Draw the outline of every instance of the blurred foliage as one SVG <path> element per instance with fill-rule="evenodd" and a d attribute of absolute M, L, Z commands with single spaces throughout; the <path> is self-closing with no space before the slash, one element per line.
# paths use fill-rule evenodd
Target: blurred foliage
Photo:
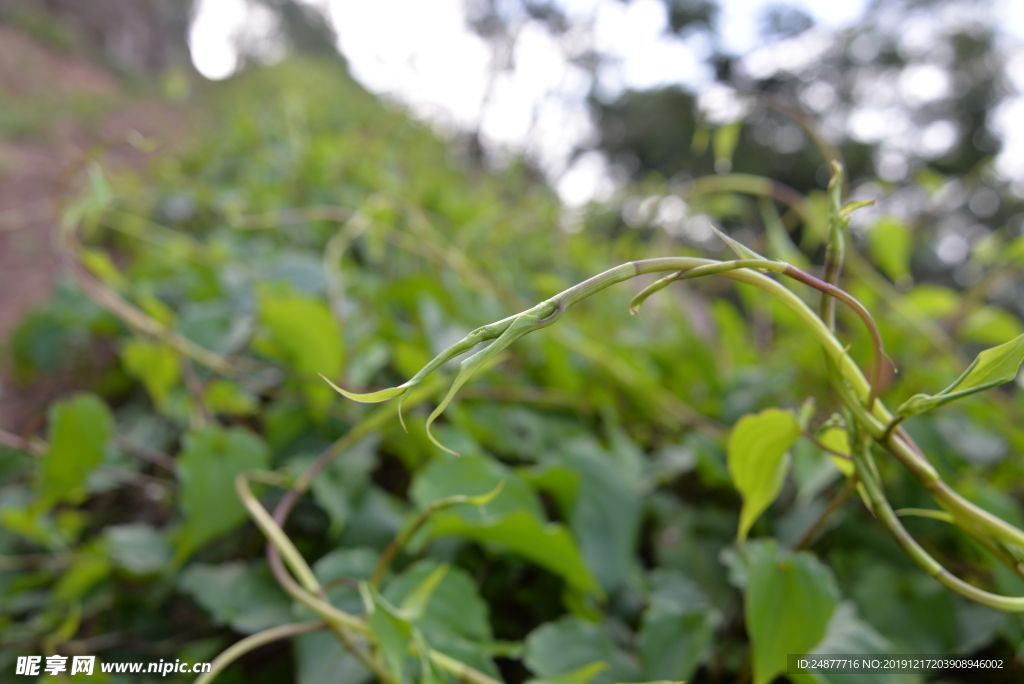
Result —
<path fill-rule="evenodd" d="M 779 197 L 763 179 L 721 174 L 685 187 L 685 204 L 662 177 L 641 175 L 628 200 L 567 218 L 550 190 L 518 161 L 498 174 L 484 173 L 426 130 L 356 87 L 339 64 L 296 60 L 235 78 L 204 101 L 214 126 L 188 153 L 158 156 L 147 174 L 92 171 L 91 190 L 65 214 L 80 220 L 79 246 L 63 234 L 83 269 L 16 329 L 9 343 L 19 379 L 90 375 L 89 391 L 53 404 L 44 437 L 0 452 L 0 667 L 8 675 L 22 653 L 99 653 L 101 661 L 208 660 L 245 634 L 311 617 L 276 585 L 264 557 L 265 538 L 246 518 L 234 486 L 238 473 L 261 467 L 298 477 L 336 440 L 372 424 L 313 483 L 284 528 L 336 607 L 369 616 L 395 678 L 456 680 L 407 654 L 415 640 L 510 683 L 529 680 L 606 684 L 657 679 L 766 684 L 785 669 L 779 653 L 939 653 L 1022 659 L 1023 619 L 972 604 L 944 590 L 909 560 L 856 497 L 828 518 L 811 551 L 793 551 L 843 485 L 843 473 L 823 447 L 843 449 L 829 432 L 834 410 L 816 341 L 793 314 L 758 292 L 710 278 L 672 287 L 631 318 L 627 305 L 640 286 L 624 284 L 574 308 L 558 325 L 521 339 L 458 396 L 432 430 L 462 457 L 438 450 L 422 426 L 443 384 L 406 401 L 405 432 L 391 406 L 375 410 L 334 396 L 316 373 L 346 388 L 375 390 L 404 382 L 435 354 L 486 322 L 503 318 L 616 264 L 657 255 L 701 255 L 720 248 L 699 233 L 711 218 L 772 258 L 819 261 L 827 206 L 820 195 Z M 1013 281 L 1024 254 L 1015 233 L 999 228 L 966 255 L 982 278 L 965 292 L 904 278 L 925 235 L 885 217 L 867 229 L 870 259 L 852 254 L 846 287 L 874 311 L 894 365 L 881 398 L 892 406 L 951 384 L 981 348 L 1006 342 L 1024 332 L 1018 316 L 987 295 Z M 1011 385 L 905 421 L 944 479 L 968 498 L 1020 526 L 1024 398 Z M 736 545 L 742 504 L 729 471 L 743 465 L 726 456 L 728 428 L 749 413 L 778 417 L 777 407 L 797 411 L 816 441 L 795 436 L 775 491 L 743 524 L 751 539 Z M 217 682 L 368 682 L 372 676 L 329 635 L 309 632 L 253 652 L 219 676 Z M 986 552 L 938 520 L 917 519 L 907 525 L 931 552 L 973 583 L 1021 596 L 1024 585 Z M 358 592 L 396 535 L 444 497 L 490 493 L 503 482 L 497 497 L 482 506 L 458 504 L 432 515 L 398 555 L 380 591 Z M 717 128 L 702 159 L 727 156 L 736 171 L 772 174 L 738 129 Z M 888 492 L 903 507 L 927 507 L 927 492 L 891 461 L 879 462 Z M 871 347 L 861 324 L 841 309 L 838 326 L 854 357 L 867 368 Z M 801 681 L 924 682 L 916 674 L 829 678 Z M 937 167 L 919 185 L 924 194 L 962 181 Z M 681 21 L 703 21 L 703 3 L 678 3 Z M 99 345 L 119 350 L 95 378 Z M 269 506 L 280 501 L 280 490 L 267 484 L 258 494 Z M 643 140 L 652 155 L 675 144 Z M 1012 682 L 1009 670 L 985 681 Z"/>

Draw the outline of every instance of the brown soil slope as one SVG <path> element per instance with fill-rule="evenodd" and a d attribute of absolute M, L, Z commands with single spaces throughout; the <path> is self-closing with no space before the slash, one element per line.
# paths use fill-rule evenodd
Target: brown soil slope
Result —
<path fill-rule="evenodd" d="M 187 110 L 152 97 L 127 92 L 115 75 L 84 58 L 54 49 L 0 24 L 0 346 L 23 315 L 50 296 L 59 267 L 51 242 L 60 205 L 79 185 L 75 175 L 88 148 L 101 140 L 115 145 L 134 132 L 155 140 L 158 147 L 180 144 L 188 127 Z M 67 380 L 50 379 L 28 388 L 15 386 L 3 371 L 5 360 L 0 354 L 0 427 L 19 431 L 37 420 L 52 396 L 70 388 Z M 146 161 L 144 154 L 121 145 L 102 159 L 105 166 L 142 168 Z"/>

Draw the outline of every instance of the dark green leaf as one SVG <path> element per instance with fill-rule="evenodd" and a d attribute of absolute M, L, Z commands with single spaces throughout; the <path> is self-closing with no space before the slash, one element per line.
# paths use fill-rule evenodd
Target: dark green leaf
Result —
<path fill-rule="evenodd" d="M 487 605 L 481 597 L 473 579 L 465 570 L 450 566 L 434 590 L 421 615 L 413 616 L 416 627 L 423 633 L 431 647 L 492 676 L 497 676 L 498 672 L 490 656 L 490 645 L 493 640 Z M 421 587 L 441 567 L 435 559 L 425 559 L 409 567 L 385 587 L 384 594 L 393 603 L 401 605 L 405 611 L 417 587 Z"/>
<path fill-rule="evenodd" d="M 468 520 L 478 520 L 495 517 L 513 511 L 524 510 L 540 520 L 544 518 L 543 510 L 536 495 L 529 485 L 513 471 L 494 459 L 474 456 L 463 456 L 454 458 L 437 458 L 432 461 L 417 474 L 410 489 L 411 500 L 421 509 L 436 501 L 459 495 L 470 496 L 482 495 L 493 491 L 503 482 L 501 490 L 494 499 L 482 507 L 465 504 L 449 510 Z"/>
<path fill-rule="evenodd" d="M 372 680 L 373 676 L 357 659 L 342 646 L 335 635 L 329 632 L 316 632 L 301 635 L 293 639 L 297 677 L 297 684 L 323 684 L 327 682 L 343 682 L 347 684 L 363 684 Z"/>
<path fill-rule="evenodd" d="M 618 459 L 615 454 L 605 452 L 591 440 L 581 440 L 567 447 L 562 455 L 562 460 L 579 474 L 580 486 L 569 516 L 570 527 L 591 570 L 606 591 L 612 591 L 624 582 L 635 561 L 635 553 L 639 532 L 641 512 L 639 473 L 633 472 L 629 464 Z"/>
<path fill-rule="evenodd" d="M 598 661 L 558 675 L 544 677 L 527 680 L 527 684 L 588 684 L 594 677 L 608 668 L 608 664 L 603 661 Z"/>
<path fill-rule="evenodd" d="M 639 681 L 642 677 L 639 670 L 623 652 L 617 648 L 606 630 L 601 626 L 573 616 L 567 616 L 545 624 L 530 633 L 525 642 L 524 663 L 538 678 L 545 679 L 573 673 L 588 673 L 583 668 L 590 666 L 594 670 L 591 684 L 610 684 L 623 681 Z M 595 663 L 605 663 L 608 667 L 598 672 Z"/>
<path fill-rule="evenodd" d="M 657 570 L 651 574 L 652 589 L 649 605 L 644 614 L 638 637 L 638 646 L 643 666 L 644 677 L 650 679 L 687 680 L 710 654 L 715 618 L 704 595 L 694 583 L 677 571 Z"/>
<path fill-rule="evenodd" d="M 106 445 L 113 432 L 113 422 L 109 409 L 98 397 L 88 394 L 81 394 L 69 400 L 59 402 L 50 409 L 50 447 L 42 459 L 42 478 L 39 505 L 46 507 L 65 499 L 71 498 L 80 490 L 90 472 L 102 461 Z"/>
<path fill-rule="evenodd" d="M 216 624 L 229 625 L 237 632 L 248 634 L 293 621 L 290 599 L 277 584 L 263 563 L 249 565 L 237 561 L 217 565 L 193 564 L 184 571 L 178 582 L 179 588 L 193 597 L 212 617 Z"/>
<path fill-rule="evenodd" d="M 535 563 L 561 576 L 571 585 L 585 592 L 603 595 L 602 590 L 584 561 L 578 547 L 566 528 L 558 523 L 544 523 L 526 510 L 519 510 L 500 516 L 489 517 L 475 522 L 469 521 L 455 513 L 442 512 L 435 515 L 430 522 L 431 535 L 435 537 L 450 535 L 460 537 L 509 551 Z"/>
<path fill-rule="evenodd" d="M 263 288 L 259 295 L 260 320 L 270 332 L 270 352 L 278 356 L 295 371 L 311 408 L 319 415 L 324 413 L 333 396 L 330 390 L 316 375 L 320 374 L 329 379 L 336 379 L 341 375 L 343 360 L 342 331 L 326 304 L 318 299 L 295 293 Z"/>
<path fill-rule="evenodd" d="M 367 623 L 376 639 L 384 661 L 389 671 L 399 684 L 407 680 L 404 675 L 405 664 L 409 656 L 409 649 L 413 639 L 413 625 L 401 615 L 398 609 L 380 595 L 378 591 L 365 582 L 360 584 L 360 590 L 363 600 Z"/>
<path fill-rule="evenodd" d="M 891 644 L 867 623 L 858 618 L 854 604 L 850 602 L 845 602 L 838 605 L 833 614 L 824 637 L 809 654 L 819 656 L 861 655 L 875 657 L 885 656 L 891 652 Z M 836 674 L 820 669 L 814 675 L 806 674 L 788 675 L 791 679 L 799 684 L 898 684 L 903 681 L 903 675 L 882 672 L 858 674 Z"/>
<path fill-rule="evenodd" d="M 110 557 L 115 564 L 134 575 L 147 575 L 162 572 L 171 560 L 171 550 L 160 531 L 145 524 L 135 523 L 131 524 L 113 526 L 106 528 L 107 546 Z"/>
<path fill-rule="evenodd" d="M 328 597 L 335 606 L 349 613 L 358 614 L 363 608 L 361 599 L 354 583 L 360 581 L 367 581 L 371 578 L 379 558 L 378 550 L 367 548 L 341 548 L 333 551 L 320 558 L 312 567 L 317 580 L 323 585 L 330 585 L 327 590 Z"/>
<path fill-rule="evenodd" d="M 327 513 L 331 520 L 330 534 L 337 535 L 343 531 L 354 509 L 364 491 L 370 475 L 377 463 L 376 455 L 379 438 L 374 435 L 361 440 L 339 455 L 315 478 L 311 488 L 315 502 Z M 311 454 L 297 456 L 288 461 L 288 470 L 297 475 L 307 470 L 318 457 Z"/>
<path fill-rule="evenodd" d="M 750 542 L 745 551 L 748 579 L 745 589 L 745 613 L 747 629 L 752 644 L 753 684 L 768 684 L 787 669 L 787 654 L 809 653 L 824 636 L 838 601 L 838 591 L 831 571 L 809 553 L 790 554 L 779 551 L 774 541 Z"/>
<path fill-rule="evenodd" d="M 235 491 L 234 482 L 237 475 L 244 471 L 268 467 L 270 458 L 268 448 L 259 438 L 246 430 L 211 424 L 185 435 L 184 450 L 177 459 L 177 475 L 181 483 L 180 504 L 184 514 L 184 524 L 177 537 L 177 558 L 185 558 L 194 550 L 240 525 L 248 516 Z"/>

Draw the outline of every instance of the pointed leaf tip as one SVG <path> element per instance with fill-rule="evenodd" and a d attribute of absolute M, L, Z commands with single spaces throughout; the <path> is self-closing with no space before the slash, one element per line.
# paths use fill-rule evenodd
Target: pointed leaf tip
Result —
<path fill-rule="evenodd" d="M 323 380 L 329 384 L 332 389 L 349 399 L 362 403 L 380 403 L 405 394 L 408 388 L 403 386 L 394 387 L 369 393 L 356 393 L 350 392 L 338 386 L 322 374 L 318 373 Z"/>
<path fill-rule="evenodd" d="M 745 245 L 729 236 L 712 224 L 712 229 L 740 258 L 749 259 L 768 260 L 765 257 L 759 254 Z"/>
<path fill-rule="evenodd" d="M 483 494 L 467 497 L 465 502 L 479 506 L 483 506 L 491 502 L 498 496 L 505 486 L 505 479 L 502 479 L 492 490 Z"/>

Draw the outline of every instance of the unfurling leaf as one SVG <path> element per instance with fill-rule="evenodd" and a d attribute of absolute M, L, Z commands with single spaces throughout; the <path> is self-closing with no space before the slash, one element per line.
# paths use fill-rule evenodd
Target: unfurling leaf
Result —
<path fill-rule="evenodd" d="M 787 452 L 802 430 L 793 414 L 780 409 L 768 409 L 758 414 L 745 416 L 738 421 L 729 437 L 727 449 L 727 464 L 733 482 L 743 499 L 738 535 L 739 541 L 743 541 L 757 518 L 774 500 L 780 491 L 788 466 Z"/>
<path fill-rule="evenodd" d="M 544 318 L 535 314 L 524 313 L 515 318 L 496 340 L 486 347 L 461 362 L 459 371 L 450 389 L 441 402 L 428 417 L 426 425 L 428 439 L 438 447 L 454 455 L 458 454 L 442 444 L 434 437 L 430 429 L 432 424 L 446 408 L 458 390 L 489 361 L 520 337 L 549 325 L 556 316 L 555 312 Z"/>
<path fill-rule="evenodd" d="M 965 396 L 986 390 L 1014 379 L 1024 359 L 1024 334 L 1006 343 L 982 351 L 963 374 L 948 387 L 936 395 L 919 394 L 912 397 L 902 404 L 897 411 L 898 415 L 908 416 L 945 405 Z"/>

